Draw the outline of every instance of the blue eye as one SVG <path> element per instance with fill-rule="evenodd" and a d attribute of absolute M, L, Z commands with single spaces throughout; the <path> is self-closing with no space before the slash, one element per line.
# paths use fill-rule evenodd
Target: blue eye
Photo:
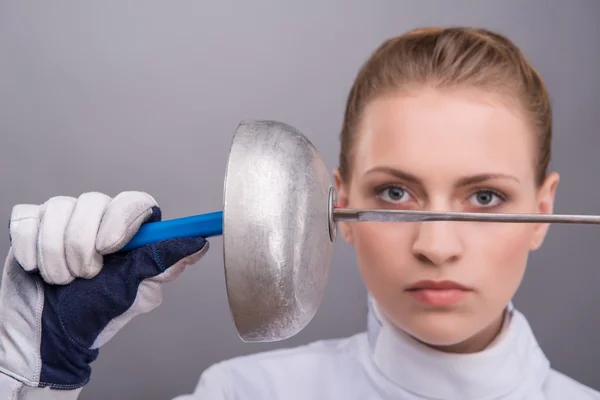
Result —
<path fill-rule="evenodd" d="M 474 194 L 471 199 L 474 201 L 476 206 L 491 207 L 496 206 L 498 202 L 502 202 L 504 200 L 503 197 L 493 191 L 489 190 L 485 190 L 483 191 L 479 191 Z"/>
<path fill-rule="evenodd" d="M 383 200 L 394 203 L 402 201 L 408 196 L 408 193 L 403 189 L 399 187 L 395 186 L 390 186 L 392 187 L 387 187 L 379 190 L 378 195 L 383 198 Z"/>

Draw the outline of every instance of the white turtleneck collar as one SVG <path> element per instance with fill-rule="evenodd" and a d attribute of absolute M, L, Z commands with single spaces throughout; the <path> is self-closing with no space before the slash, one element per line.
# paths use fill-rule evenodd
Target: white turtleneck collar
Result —
<path fill-rule="evenodd" d="M 376 370 L 393 384 L 419 396 L 431 399 L 497 399 L 523 389 L 522 385 L 532 385 L 541 387 L 550 369 L 549 361 L 541 350 L 525 317 L 510 304 L 502 333 L 490 346 L 481 352 L 469 354 L 451 354 L 435 350 L 421 343 L 393 326 L 378 309 L 374 300 L 369 297 L 369 318 L 368 335 L 371 358 Z"/>

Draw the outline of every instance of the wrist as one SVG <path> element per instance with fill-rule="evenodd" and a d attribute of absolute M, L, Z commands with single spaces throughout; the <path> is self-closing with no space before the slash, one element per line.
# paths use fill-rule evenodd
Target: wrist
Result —
<path fill-rule="evenodd" d="M 91 373 L 90 363 L 96 359 L 99 350 L 90 350 L 74 342 L 64 329 L 64 323 L 57 312 L 58 302 L 51 300 L 44 289 L 40 278 L 26 273 L 14 260 L 11 249 L 3 272 L 0 296 L 0 372 L 28 387 L 46 387 L 66 390 L 84 387 L 89 381 Z"/>
<path fill-rule="evenodd" d="M 76 400 L 81 392 L 82 388 L 70 390 L 56 390 L 47 387 L 43 388 L 35 386 L 30 386 L 25 384 L 11 375 L 8 375 L 0 372 L 0 399 L 25 400 L 46 400 L 50 399 L 57 400 Z"/>
<path fill-rule="evenodd" d="M 83 387 L 89 382 L 91 374 L 91 368 L 90 364 L 98 357 L 99 349 L 88 349 L 79 345 L 66 334 L 62 327 L 62 322 L 55 318 L 57 313 L 45 311 L 49 308 L 47 303 L 43 314 L 50 314 L 42 316 L 42 330 L 43 334 L 41 339 L 40 352 L 41 360 L 43 360 L 39 381 L 39 386 L 43 387 L 47 386 L 56 389 L 73 389 Z"/>
<path fill-rule="evenodd" d="M 55 287 L 47 287 L 44 293 L 44 305 L 41 317 L 41 338 L 39 350 L 42 362 L 39 378 L 39 386 L 57 389 L 73 389 L 85 386 L 89 381 L 91 374 L 91 364 L 98 356 L 99 350 L 89 348 L 77 341 L 66 328 L 70 325 L 77 325 L 76 321 L 65 321 L 61 316 L 65 314 L 63 309 L 69 302 L 61 302 L 61 298 L 53 293 Z M 82 320 L 77 323 L 82 324 Z"/>
<path fill-rule="evenodd" d="M 33 342 L 30 335 L 22 335 L 20 330 L 14 329 L 1 329 L 5 331 L 0 336 L 0 375 L 21 383 L 23 387 L 38 388 L 49 388 L 57 390 L 72 390 L 82 388 L 89 382 L 91 374 L 91 363 L 98 357 L 98 349 L 85 349 L 70 341 L 65 341 L 64 334 L 56 330 L 61 328 L 55 326 L 50 328 L 52 321 L 42 318 L 41 323 L 43 334 Z"/>

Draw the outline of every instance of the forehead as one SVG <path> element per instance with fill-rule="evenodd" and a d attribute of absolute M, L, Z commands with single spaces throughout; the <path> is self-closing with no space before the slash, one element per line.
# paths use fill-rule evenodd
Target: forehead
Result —
<path fill-rule="evenodd" d="M 453 176 L 486 173 L 510 173 L 526 180 L 534 175 L 535 142 L 533 133 L 524 119 L 515 108 L 503 103 L 501 97 L 472 90 L 450 91 L 423 90 L 418 92 L 384 97 L 374 101 L 365 108 L 354 150 L 354 169 L 359 175 L 376 166 L 389 166 L 412 172 L 426 179 L 423 174 L 435 174 L 440 177 L 449 178 Z"/>

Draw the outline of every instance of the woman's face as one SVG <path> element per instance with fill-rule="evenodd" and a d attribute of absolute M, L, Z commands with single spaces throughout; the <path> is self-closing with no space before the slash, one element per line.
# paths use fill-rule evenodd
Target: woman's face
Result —
<path fill-rule="evenodd" d="M 537 147 L 534 133 L 521 115 L 502 102 L 502 98 L 476 90 L 439 91 L 428 89 L 413 93 L 385 97 L 371 102 L 365 110 L 354 146 L 350 179 L 345 186 L 335 170 L 339 206 L 361 208 L 507 213 L 551 213 L 558 176 L 552 173 L 540 189 L 535 183 L 535 158 Z M 360 222 L 339 224 L 343 237 L 355 247 L 361 274 L 368 289 L 386 316 L 399 328 L 423 342 L 447 351 L 469 352 L 481 349 L 495 336 L 503 311 L 515 293 L 523 277 L 529 252 L 541 246 L 548 225 L 444 221 L 419 223 Z M 451 282 L 450 289 L 433 288 L 430 283 Z"/>

